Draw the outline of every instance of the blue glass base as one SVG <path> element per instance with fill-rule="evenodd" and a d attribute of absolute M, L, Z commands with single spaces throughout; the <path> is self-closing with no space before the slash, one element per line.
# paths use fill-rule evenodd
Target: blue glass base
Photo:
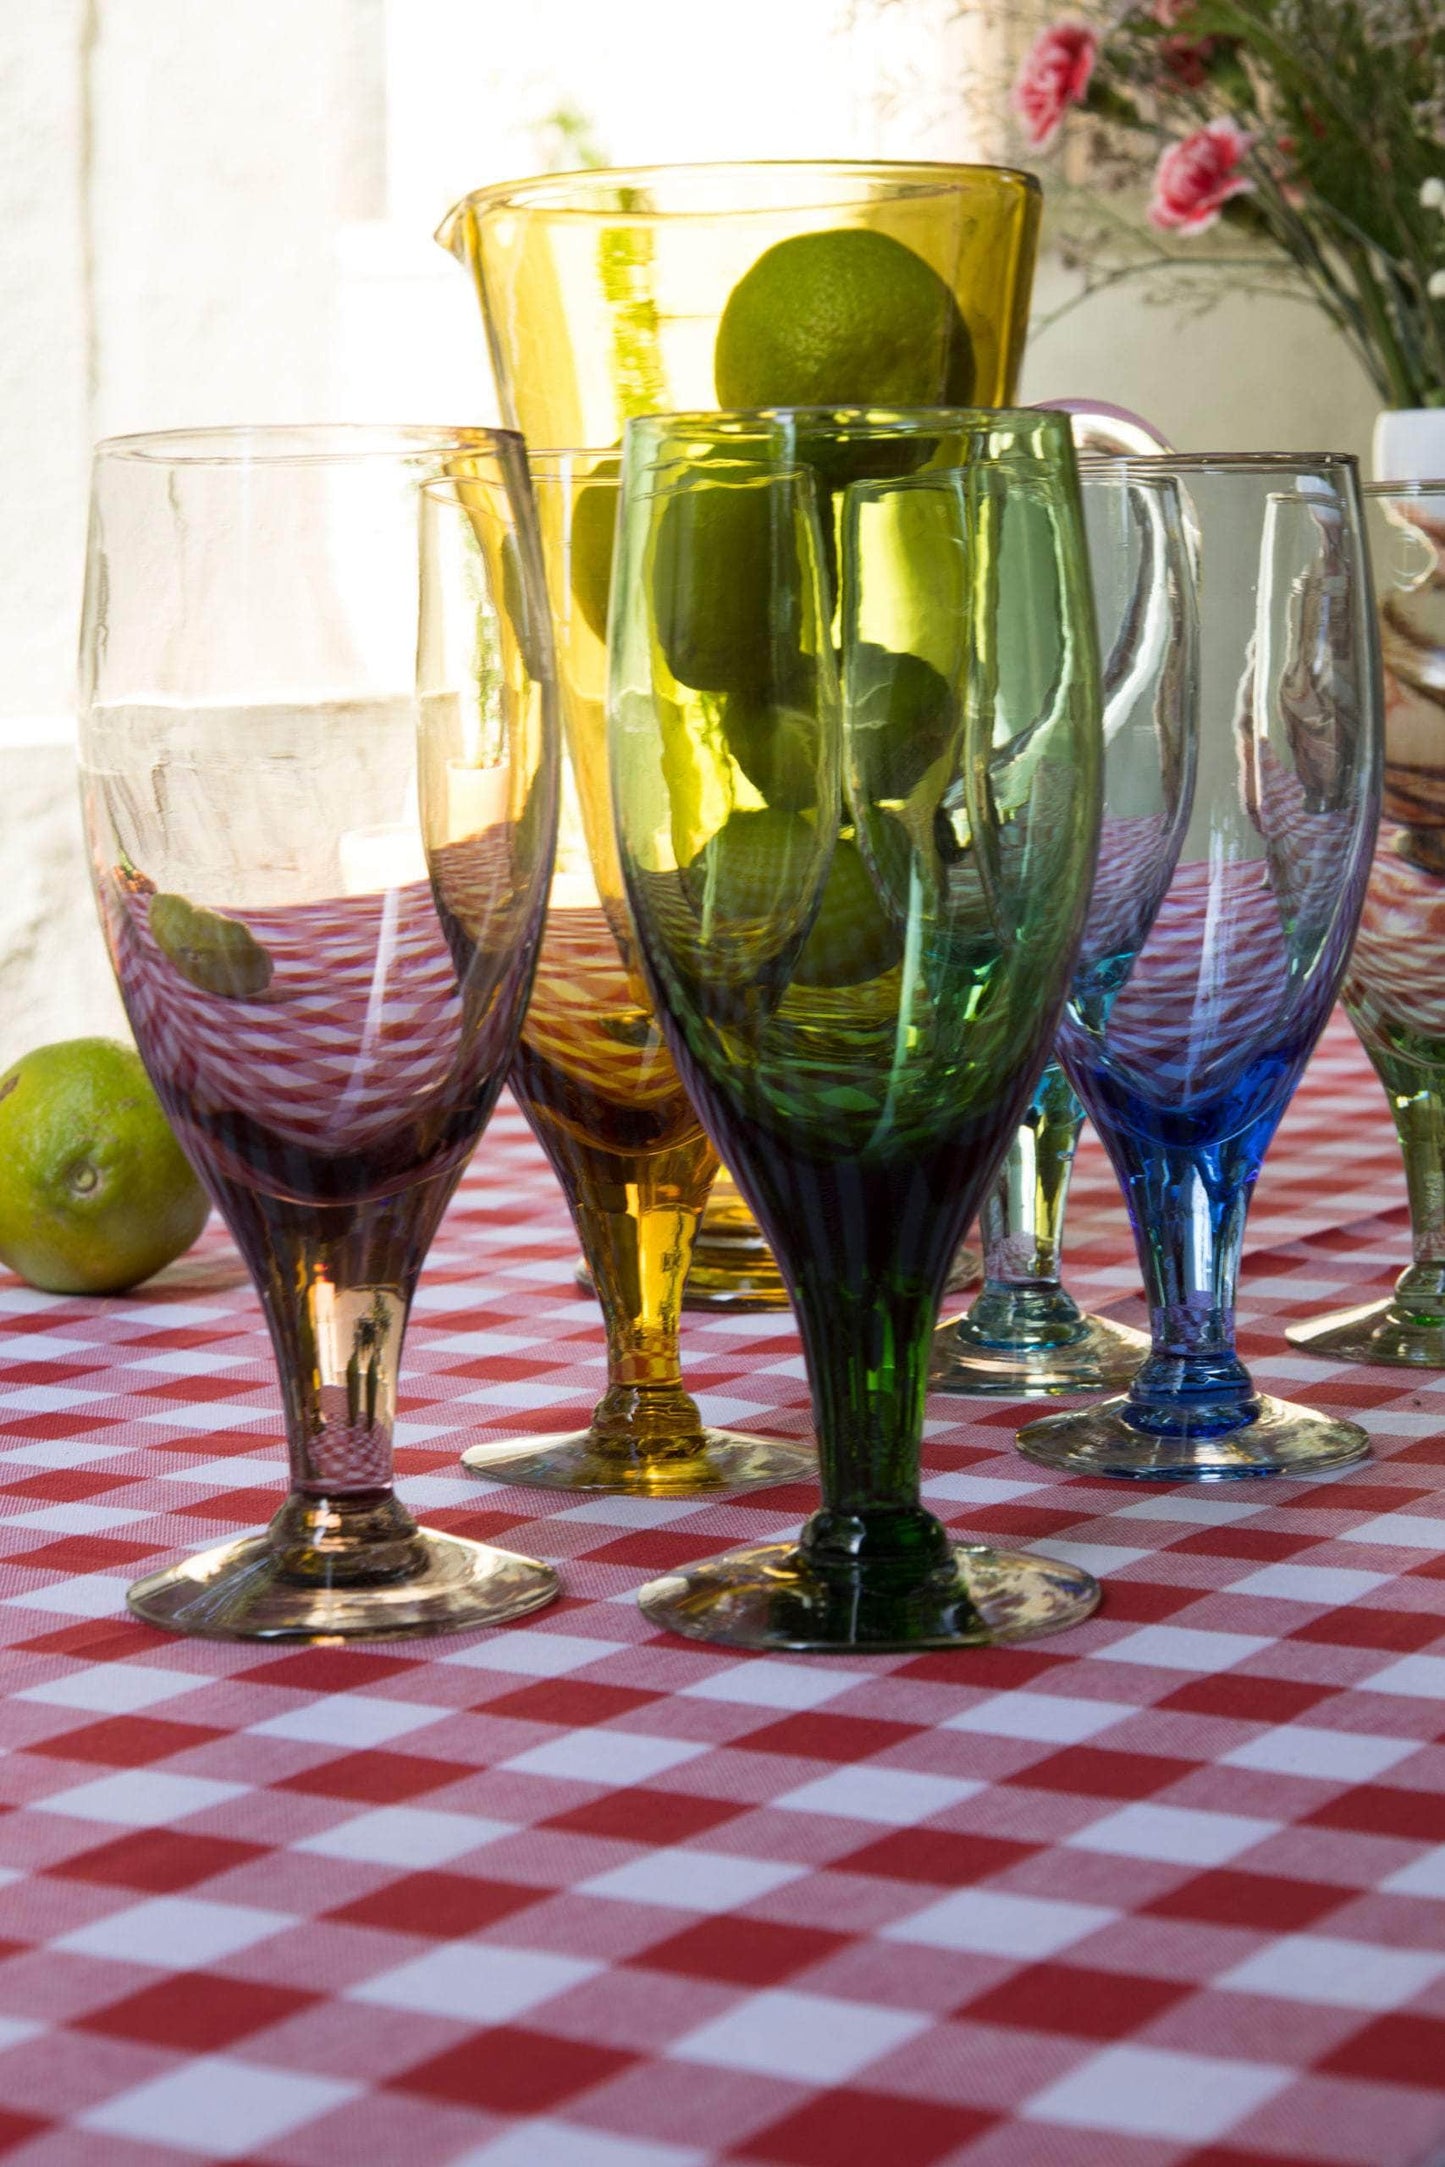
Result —
<path fill-rule="evenodd" d="M 1018 1449 L 1028 1459 L 1062 1472 L 1159 1481 L 1214 1481 L 1273 1475 L 1304 1475 L 1355 1463 L 1369 1456 L 1369 1437 L 1359 1425 L 1261 1394 L 1254 1419 L 1221 1432 L 1214 1423 L 1202 1422 L 1196 1435 L 1183 1415 L 1180 1427 L 1166 1436 L 1141 1429 L 1129 1418 L 1127 1397 L 1032 1422 L 1017 1434 Z"/>

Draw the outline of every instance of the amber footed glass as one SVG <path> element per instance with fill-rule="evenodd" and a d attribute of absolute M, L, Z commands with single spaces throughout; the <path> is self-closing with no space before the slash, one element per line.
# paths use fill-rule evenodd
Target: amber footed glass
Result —
<path fill-rule="evenodd" d="M 291 1467 L 291 1493 L 266 1530 L 170 1563 L 131 1588 L 130 1607 L 150 1623 L 198 1635 L 299 1639 L 427 1634 L 495 1623 L 540 1607 L 558 1592 L 550 1567 L 415 1523 L 392 1489 L 398 1381 L 408 1309 L 429 1243 L 504 1080 L 531 978 L 555 833 L 557 730 L 551 653 L 522 444 L 511 432 L 355 429 L 207 431 L 109 442 L 96 455 L 82 645 L 81 775 L 94 878 L 110 953 L 142 1057 L 173 1126 L 235 1237 L 259 1294 L 275 1350 Z M 469 607 L 460 656 L 446 657 L 421 625 L 422 699 L 417 698 L 418 482 L 461 466 L 469 474 Z"/>
<path fill-rule="evenodd" d="M 484 315 L 504 415 L 534 446 L 617 445 L 631 416 L 714 407 L 1003 405 L 1013 397 L 1023 354 L 1041 202 L 1035 178 L 989 165 L 849 161 L 794 161 L 687 165 L 563 174 L 480 188 L 451 209 L 436 238 L 471 272 Z M 764 1237 L 728 1175 L 721 1177 L 705 1212 L 684 1294 L 686 1308 L 743 1310 L 785 1307 L 785 1286 Z M 976 1278 L 976 1258 L 964 1252 L 949 1279 L 955 1289 Z M 816 298 L 822 333 L 809 314 Z"/>
<path fill-rule="evenodd" d="M 510 1076 L 511 1087 L 561 1183 L 605 1317 L 608 1387 L 585 1430 L 469 1447 L 463 1463 L 488 1479 L 566 1489 L 601 1489 L 664 1497 L 812 1476 L 816 1464 L 805 1446 L 707 1426 L 681 1380 L 678 1335 L 680 1297 L 717 1159 L 667 1050 L 634 954 L 614 836 L 605 726 L 607 573 L 619 486 L 616 459 L 605 454 L 553 452 L 530 457 L 562 696 L 564 747 L 559 843 L 536 979 Z M 440 616 L 450 607 L 447 591 L 424 594 L 424 607 Z M 465 543 L 464 506 L 453 502 L 457 547 Z M 446 485 L 429 493 L 447 510 Z"/>

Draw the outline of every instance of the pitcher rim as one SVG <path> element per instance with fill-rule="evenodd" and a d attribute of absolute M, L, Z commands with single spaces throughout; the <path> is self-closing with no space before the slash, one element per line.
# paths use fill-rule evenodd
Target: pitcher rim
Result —
<path fill-rule="evenodd" d="M 581 184 L 646 187 L 664 177 L 714 175 L 741 171 L 787 175 L 819 174 L 837 178 L 932 179 L 940 189 L 964 176 L 988 176 L 1041 199 L 1043 190 L 1038 176 L 1020 167 L 989 161 L 850 159 L 753 159 L 737 160 L 665 161 L 653 164 L 570 169 L 564 172 L 507 179 L 483 185 L 458 197 L 441 221 L 435 237 L 444 245 L 453 222 L 466 208 L 481 213 L 506 208 L 522 211 L 546 207 L 546 198 Z M 837 198 L 824 195 L 786 204 L 743 205 L 727 211 L 717 207 L 651 210 L 641 215 L 664 222 L 709 217 L 775 216 L 780 209 L 803 212 L 837 207 Z M 555 205 L 555 215 L 589 220 L 630 214 L 576 205 Z"/>

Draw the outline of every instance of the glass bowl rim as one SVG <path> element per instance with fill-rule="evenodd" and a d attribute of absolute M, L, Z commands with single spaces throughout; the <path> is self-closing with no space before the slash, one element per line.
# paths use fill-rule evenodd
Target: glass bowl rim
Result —
<path fill-rule="evenodd" d="M 755 408 L 682 409 L 628 417 L 625 431 L 667 427 L 667 434 L 732 435 L 742 440 L 749 431 L 759 435 L 779 421 L 801 417 L 830 417 L 841 435 L 885 435 L 892 429 L 898 433 L 922 434 L 933 428 L 941 433 L 951 428 L 982 427 L 1050 421 L 1072 430 L 1072 416 L 1064 410 L 1039 406 L 931 406 L 897 407 L 854 405 L 802 405 Z M 622 454 L 610 446 L 613 456 L 625 456 L 625 442 Z"/>
<path fill-rule="evenodd" d="M 399 461 L 454 449 L 508 454 L 525 450 L 522 434 L 509 428 L 466 424 L 325 423 L 216 425 L 130 433 L 103 438 L 94 445 L 94 460 L 122 460 L 166 466 L 321 465 L 384 459 Z"/>

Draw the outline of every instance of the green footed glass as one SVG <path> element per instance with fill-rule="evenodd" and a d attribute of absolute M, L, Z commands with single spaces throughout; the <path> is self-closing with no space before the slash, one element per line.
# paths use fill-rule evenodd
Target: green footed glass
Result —
<path fill-rule="evenodd" d="M 1343 1000 L 1390 1102 L 1406 1172 L 1413 1256 L 1387 1298 L 1286 1327 L 1289 1342 L 1322 1358 L 1431 1370 L 1445 1369 L 1445 968 L 1445 498 L 1445 481 L 1377 483 L 1363 491 L 1377 601 L 1385 684 L 1383 804 L 1363 910 L 1343 985 Z"/>
<path fill-rule="evenodd" d="M 795 1304 L 811 1386 L 824 1496 L 798 1539 L 742 1549 L 651 1582 L 639 1599 L 654 1622 L 711 1642 L 803 1650 L 908 1650 L 1018 1639 L 1074 1623 L 1098 1602 L 1096 1583 L 1070 1564 L 958 1543 L 920 1501 L 920 1446 L 933 1327 L 957 1241 L 997 1168 L 1047 1055 L 1084 920 L 1100 813 L 1099 678 L 1075 464 L 1066 418 L 1030 411 L 868 414 L 800 410 L 794 414 L 655 417 L 628 424 L 613 610 L 609 716 L 618 840 L 638 951 L 671 1052 L 705 1124 L 768 1236 Z M 951 486 L 912 487 L 923 468 L 952 475 Z"/>

